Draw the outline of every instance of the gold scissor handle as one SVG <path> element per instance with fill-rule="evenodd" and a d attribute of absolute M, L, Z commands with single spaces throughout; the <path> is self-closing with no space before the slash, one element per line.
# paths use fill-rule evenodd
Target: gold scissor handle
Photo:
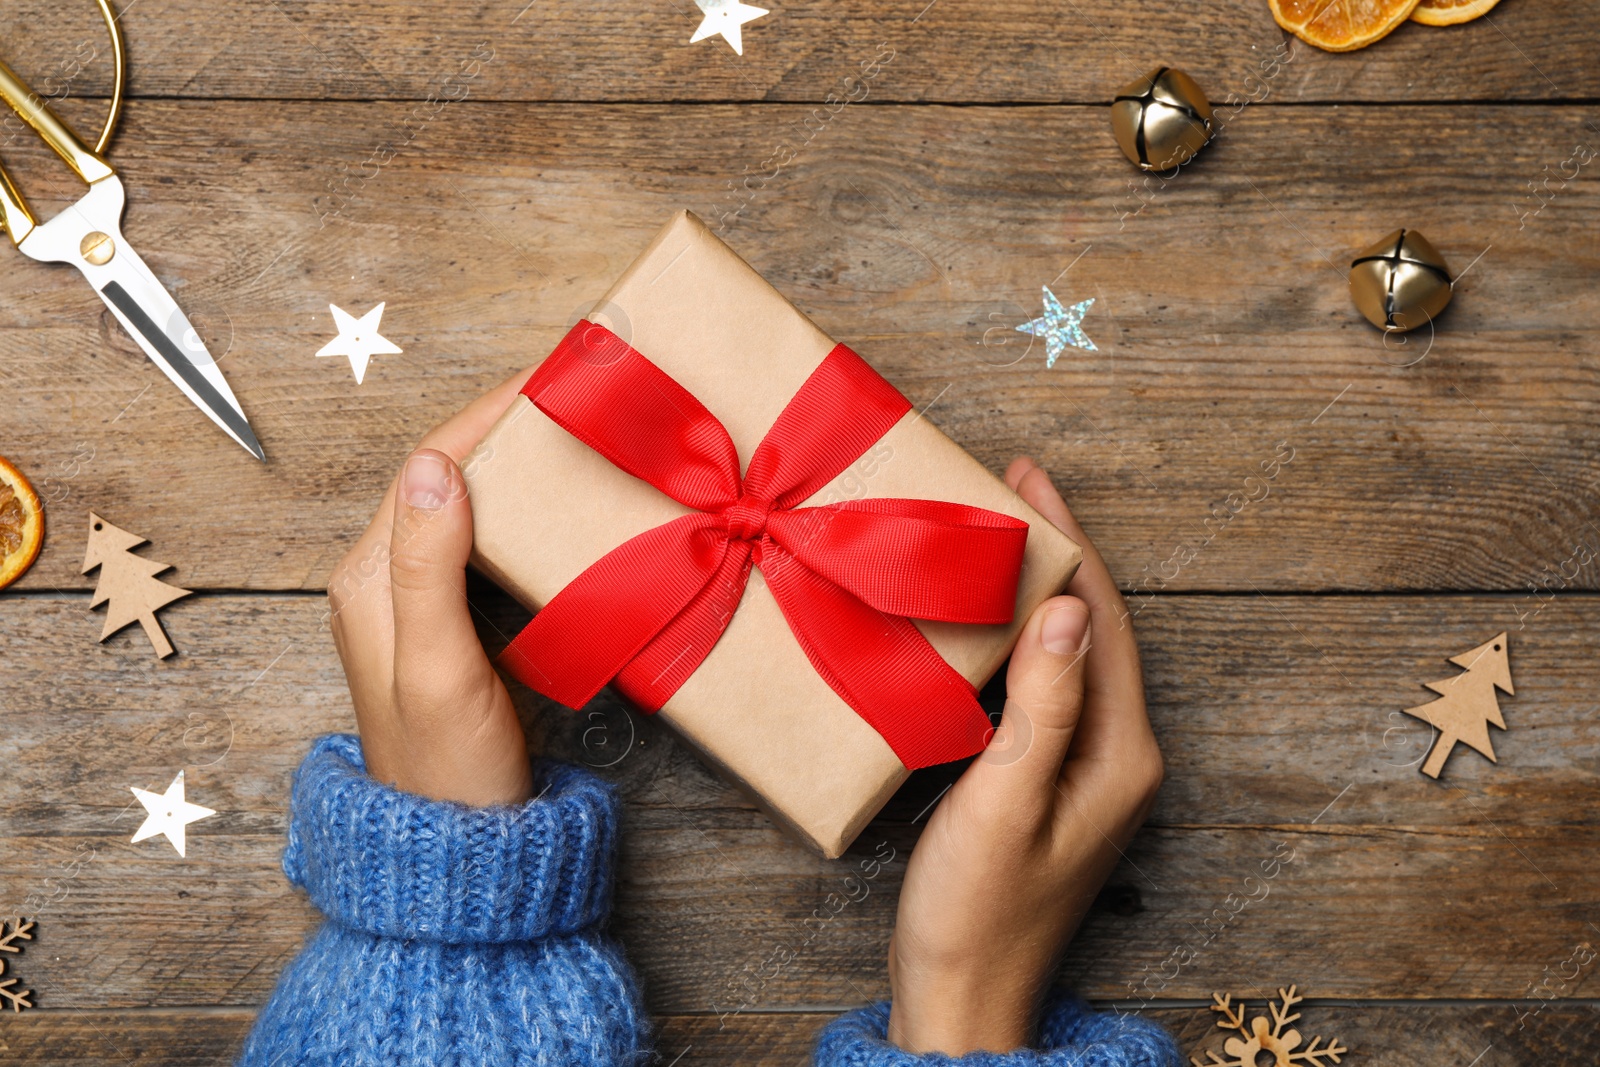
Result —
<path fill-rule="evenodd" d="M 110 53 L 114 75 L 105 125 L 92 153 L 78 138 L 11 69 L 0 60 L 0 94 L 16 113 L 62 156 L 83 181 L 93 184 L 113 172 L 98 152 L 104 152 L 122 111 L 122 88 L 128 77 L 128 59 L 122 47 L 122 29 L 109 0 L 94 0 L 110 34 Z M 5 163 L 0 163 L 0 225 L 19 246 L 37 224 L 37 220 L 5 168 Z"/>
<path fill-rule="evenodd" d="M 0 225 L 12 236 L 14 243 L 18 244 L 34 229 L 36 222 L 24 199 L 1 162 L 0 162 Z"/>
<path fill-rule="evenodd" d="M 39 96 L 18 77 L 4 62 L 0 59 L 0 97 L 86 182 L 91 184 L 115 173 L 106 162 L 86 146 L 70 128 L 60 121 Z"/>
<path fill-rule="evenodd" d="M 110 165 L 88 148 L 4 62 L 0 60 L 0 97 L 86 182 L 92 184 L 115 173 Z M 4 166 L 0 162 L 0 219 L 16 244 L 32 231 L 37 221 Z"/>

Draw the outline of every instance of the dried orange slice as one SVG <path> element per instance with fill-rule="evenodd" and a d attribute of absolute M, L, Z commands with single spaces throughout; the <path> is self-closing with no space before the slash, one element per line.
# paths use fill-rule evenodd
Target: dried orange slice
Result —
<path fill-rule="evenodd" d="M 1410 16 L 1411 20 L 1434 26 L 1453 25 L 1473 20 L 1485 14 L 1497 4 L 1499 0 L 1422 0 Z"/>
<path fill-rule="evenodd" d="M 40 500 L 27 478 L 10 462 L 0 456 L 0 588 L 7 586 L 23 574 L 36 559 L 42 542 L 43 530 L 43 513 Z"/>
<path fill-rule="evenodd" d="M 1420 0 L 1269 0 L 1271 11 L 1278 24 L 1308 43 L 1327 51 L 1342 52 L 1361 48 L 1385 36 L 1411 15 Z"/>

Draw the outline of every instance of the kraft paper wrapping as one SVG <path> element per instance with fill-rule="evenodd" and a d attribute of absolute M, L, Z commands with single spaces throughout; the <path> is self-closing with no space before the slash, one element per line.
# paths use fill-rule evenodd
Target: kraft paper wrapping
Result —
<path fill-rule="evenodd" d="M 909 773 L 881 737 L 828 687 L 806 658 L 757 568 L 724 635 L 697 671 L 659 712 L 660 718 L 714 768 L 748 792 L 772 817 L 831 859 L 840 856 Z M 697 397 L 727 428 L 744 466 L 783 408 L 835 344 L 689 212 L 678 212 L 587 317 L 618 334 Z M 535 612 L 593 562 L 625 541 L 689 511 L 646 483 L 617 469 L 518 395 L 465 464 L 475 526 L 474 565 Z M 1080 561 L 1080 549 L 914 409 L 858 461 L 806 502 L 809 506 L 869 497 L 909 497 L 963 503 L 1018 517 L 1030 525 L 1014 623 L 1005 627 L 916 621 L 939 654 L 978 687 L 1002 665 L 1031 609 L 1063 588 Z"/>

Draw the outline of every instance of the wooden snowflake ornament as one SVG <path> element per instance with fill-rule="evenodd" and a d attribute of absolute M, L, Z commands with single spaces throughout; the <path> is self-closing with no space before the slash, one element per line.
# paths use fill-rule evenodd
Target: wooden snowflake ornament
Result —
<path fill-rule="evenodd" d="M 0 952 L 19 953 L 22 947 L 14 943 L 19 940 L 32 940 L 31 931 L 36 923 L 18 918 L 11 922 L 9 932 L 5 921 L 0 920 Z M 24 1008 L 32 1008 L 31 991 L 14 989 L 19 980 L 15 978 L 0 979 L 0 998 L 7 1000 L 14 1012 L 19 1012 Z M 0 957 L 0 976 L 5 972 L 5 960 Z"/>
<path fill-rule="evenodd" d="M 1302 1048 L 1302 1037 L 1297 1030 L 1284 1028 L 1301 1016 L 1290 1010 L 1304 999 L 1297 995 L 1297 987 L 1292 985 L 1286 991 L 1280 987 L 1278 994 L 1283 1004 L 1269 1004 L 1271 1021 L 1263 1014 L 1246 1021 L 1245 1004 L 1241 1002 L 1235 1011 L 1230 995 L 1215 994 L 1212 1009 L 1223 1015 L 1216 1025 L 1224 1030 L 1236 1030 L 1240 1036 L 1230 1036 L 1222 1046 L 1229 1059 L 1221 1059 L 1215 1051 L 1206 1050 L 1207 1061 L 1191 1056 L 1191 1063 L 1196 1067 L 1320 1067 L 1340 1063 L 1340 1056 L 1349 1050 L 1334 1040 L 1322 1047 L 1322 1037 L 1313 1037 L 1308 1045 Z"/>
<path fill-rule="evenodd" d="M 90 608 L 108 601 L 105 624 L 100 640 L 135 622 L 141 623 L 158 657 L 165 658 L 174 651 L 155 615 L 156 610 L 192 592 L 165 583 L 154 576 L 170 569 L 171 565 L 147 559 L 134 553 L 133 549 L 146 542 L 145 538 L 121 529 L 91 512 L 89 537 L 81 573 L 85 574 L 97 567 L 101 569 Z"/>
<path fill-rule="evenodd" d="M 1437 682 L 1424 683 L 1427 688 L 1441 696 L 1428 704 L 1406 709 L 1403 713 L 1426 722 L 1439 730 L 1439 735 L 1421 769 L 1424 774 L 1437 779 L 1455 745 L 1462 742 L 1497 763 L 1488 727 L 1490 723 L 1503 730 L 1506 725 L 1499 709 L 1496 689 L 1514 696 L 1508 658 L 1508 634 L 1503 632 L 1490 641 L 1449 660 L 1453 664 L 1465 668 L 1465 673 Z"/>

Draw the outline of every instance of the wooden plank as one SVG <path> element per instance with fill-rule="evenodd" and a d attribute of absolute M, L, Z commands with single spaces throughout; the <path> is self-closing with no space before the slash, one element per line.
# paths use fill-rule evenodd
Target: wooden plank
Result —
<path fill-rule="evenodd" d="M 1183 828 L 1304 826 L 1327 807 L 1320 824 L 1415 828 L 1468 826 L 1476 821 L 1470 803 L 1487 803 L 1497 825 L 1521 831 L 1600 825 L 1579 798 L 1590 785 L 1582 754 L 1600 752 L 1600 728 L 1588 654 L 1600 629 L 1600 600 L 1568 595 L 1518 624 L 1523 602 L 1503 597 L 1181 597 L 1154 600 L 1136 617 L 1151 712 L 1169 772 L 1151 821 Z M 0 598 L 9 684 L 5 749 L 8 828 L 15 835 L 105 833 L 104 815 L 129 803 L 119 778 L 135 776 L 143 788 L 182 766 L 217 769 L 207 786 L 235 833 L 278 835 L 288 779 L 313 735 L 354 728 L 345 682 L 324 623 L 322 598 L 198 595 L 164 609 L 162 618 L 180 654 L 158 662 L 136 629 L 95 644 L 100 626 L 85 597 Z M 542 750 L 595 768 L 618 783 L 631 806 L 750 817 L 729 825 L 760 828 L 766 822 L 737 791 L 722 784 L 650 719 L 625 711 L 621 699 L 605 693 L 579 715 L 512 686 Z M 1459 747 L 1437 784 L 1416 772 L 1432 741 L 1427 725 L 1399 713 L 1431 696 L 1422 684 L 1458 674 L 1446 659 L 1508 629 L 1517 696 L 1500 698 L 1509 731 L 1492 730 L 1499 766 Z M 491 652 L 526 618 L 500 595 L 477 597 L 482 634 Z M 931 771 L 913 778 L 887 811 L 895 822 L 909 822 L 942 790 L 947 775 Z M 107 798 L 99 783 L 107 772 L 119 779 Z M 998 682 L 985 693 L 997 708 Z"/>
<path fill-rule="evenodd" d="M 843 7 L 814 0 L 785 6 L 744 27 L 742 57 L 719 38 L 691 45 L 701 14 L 692 4 L 652 4 L 626 13 L 573 0 L 495 0 L 431 9 L 401 0 L 377 0 L 358 9 L 293 0 L 266 5 L 232 4 L 223 18 L 204 0 L 175 0 L 124 16 L 135 93 L 147 97 L 416 99 L 460 90 L 461 66 L 478 48 L 494 58 L 467 87 L 478 98 L 525 100 L 783 100 L 819 104 L 829 94 L 862 91 L 845 80 L 887 47 L 895 58 L 868 86 L 875 100 L 956 102 L 1108 102 L 1116 88 L 1158 62 L 1184 65 L 1217 100 L 1269 90 L 1273 99 L 1399 101 L 1593 98 L 1600 89 L 1600 76 L 1575 42 L 1587 40 L 1598 12 L 1592 0 L 1558 4 L 1506 0 L 1490 18 L 1448 31 L 1406 24 L 1382 42 L 1353 55 L 1332 55 L 1298 44 L 1288 70 L 1263 83 L 1260 63 L 1286 40 L 1263 0 L 1208 3 L 1201 17 L 1179 0 L 1080 0 L 1065 8 L 1032 0 L 879 0 Z M 60 79 L 106 42 L 91 5 L 29 0 L 8 5 L 0 22 L 8 54 Z M 106 61 L 99 57 L 69 83 L 77 94 L 106 92 Z"/>
<path fill-rule="evenodd" d="M 1517 697 L 1503 700 L 1509 732 L 1495 736 L 1500 766 L 1459 751 L 1438 784 L 1417 773 L 1426 738 L 1395 713 L 1454 670 L 1442 661 L 1508 625 L 1515 601 L 1502 597 L 1184 597 L 1162 598 L 1138 619 L 1149 673 L 1152 717 L 1168 760 L 1169 780 L 1154 814 L 1080 935 L 1063 975 L 1094 997 L 1203 997 L 1218 986 L 1313 975 L 1323 996 L 1518 997 L 1594 930 L 1593 862 L 1600 849 L 1587 772 L 1600 745 L 1586 655 L 1600 629 L 1600 600 L 1566 595 L 1512 638 Z M 0 909 L 38 915 L 41 935 L 27 968 L 59 1008 L 259 1003 L 316 918 L 277 869 L 289 777 L 312 736 L 352 724 L 342 679 L 314 596 L 194 596 L 163 615 L 180 654 L 160 664 L 129 634 L 99 644 L 83 598 L 38 595 L 0 599 L 8 678 L 0 809 L 5 811 Z M 705 1012 L 839 1006 L 880 994 L 895 891 L 923 809 L 942 787 L 938 773 L 917 776 L 842 863 L 823 862 L 793 843 L 659 731 L 600 704 L 597 719 L 528 704 L 526 720 L 554 752 L 591 760 L 608 764 L 636 725 L 626 756 L 609 768 L 629 803 L 615 929 L 644 973 L 655 1011 Z M 189 858 L 180 861 L 162 841 L 129 844 L 140 817 L 127 788 L 161 789 L 184 767 L 191 800 L 221 813 L 191 826 Z M 883 842 L 897 855 L 881 876 L 862 883 L 859 864 Z M 511 630 L 516 618 L 500 597 L 486 599 L 486 628 Z M 796 961 L 776 974 L 764 962 L 787 948 Z M 1272 868 L 1269 858 L 1293 848 L 1295 861 Z"/>
<path fill-rule="evenodd" d="M 1266 985 L 1285 972 L 1312 975 L 1327 995 L 1515 996 L 1594 933 L 1585 923 L 1596 902 L 1583 874 L 1600 840 L 1593 832 L 1530 833 L 1513 841 L 1452 830 L 1395 832 L 1380 828 L 1341 826 L 1268 831 L 1147 829 L 1140 835 L 1068 954 L 1062 981 L 1095 996 L 1201 996 L 1228 983 Z M 885 955 L 893 917 L 894 877 L 824 926 L 811 916 L 848 883 L 790 861 L 791 851 L 759 849 L 756 831 L 694 830 L 684 834 L 634 832 L 625 850 L 616 930 L 664 1008 L 722 1012 L 839 1003 L 886 995 Z M 881 841 L 907 849 L 913 835 L 884 825 L 868 831 L 865 850 L 846 858 L 863 861 Z M 1267 882 L 1261 869 L 1281 842 L 1295 862 Z M 1536 915 L 1525 925 L 1494 916 Z M 767 978 L 793 952 L 798 962 Z M 1538 864 L 1537 870 L 1518 856 L 1518 847 Z M 1262 902 L 1240 905 L 1253 892 Z"/>
<path fill-rule="evenodd" d="M 1336 1037 L 1364 1061 L 1402 1067 L 1434 1067 L 1442 1063 L 1477 1063 L 1477 1067 L 1511 1067 L 1540 1062 L 1580 1062 L 1600 1040 L 1600 1007 L 1593 1001 L 1553 1002 L 1534 1014 L 1539 1002 L 1448 1004 L 1355 1003 L 1310 999 L 1300 1006 L 1302 1018 L 1295 1027 L 1306 1036 Z M 94 1067 L 134 1064 L 138 1067 L 198 1067 L 230 1062 L 240 1049 L 255 1013 L 249 1009 L 195 1010 L 163 1009 L 146 1011 L 31 1011 L 0 1028 L 0 1048 L 17 1067 Z M 657 1049 L 663 1063 L 773 1067 L 809 1064 L 814 1039 L 834 1014 L 794 1012 L 730 1016 L 670 1015 L 658 1017 Z M 1186 1054 L 1218 1046 L 1213 1014 L 1202 1007 L 1162 1007 L 1147 1014 L 1173 1032 Z M 1246 1000 L 1255 1011 L 1262 1002 Z"/>
<path fill-rule="evenodd" d="M 86 510 L 147 535 L 189 589 L 320 589 L 402 457 L 426 428 L 548 349 L 679 205 L 725 220 L 728 240 L 824 327 L 853 343 L 947 431 L 995 470 L 1025 451 L 1052 467 L 1125 586 L 1146 590 L 1600 589 L 1596 517 L 1600 337 L 1593 330 L 1600 262 L 1577 253 L 1600 224 L 1600 204 L 1586 180 L 1558 184 L 1535 216 L 1525 186 L 1589 135 L 1576 108 L 1246 109 L 1194 168 L 1166 186 L 1135 187 L 1097 108 L 858 108 L 841 113 L 779 177 L 736 198 L 727 187 L 790 135 L 790 108 L 456 105 L 418 126 L 401 104 L 148 103 L 132 109 L 119 159 L 131 193 L 126 230 L 206 334 L 269 452 L 264 468 L 228 442 L 143 358 L 70 269 L 27 264 L 0 274 L 0 380 L 9 398 L 5 449 L 52 500 L 46 549 L 23 588 L 90 588 L 79 572 Z M 1388 345 L 1351 308 L 1339 261 L 1399 224 L 1421 227 L 1465 278 L 1435 337 Z M 377 358 L 360 388 L 343 359 L 313 358 L 332 333 L 329 302 L 361 313 L 387 300 L 382 329 L 405 353 Z M 1070 350 L 1053 369 L 1013 326 L 1038 314 L 1042 284 L 1066 300 L 1096 300 L 1084 322 L 1099 351 Z M 416 138 L 380 167 L 371 152 L 404 127 Z"/>
<path fill-rule="evenodd" d="M 1600 838 L 1592 829 L 1526 831 L 1506 840 L 1485 825 L 1480 832 L 1339 826 L 1327 828 L 1144 830 L 1075 941 L 1061 980 L 1095 997 L 1202 997 L 1228 983 L 1267 985 L 1286 973 L 1314 976 L 1319 991 L 1331 996 L 1506 997 L 1521 995 L 1594 933 L 1587 923 L 1596 903 L 1589 876 Z M 613 928 L 645 980 L 653 1010 L 721 1013 L 833 1006 L 886 995 L 885 956 L 900 874 L 916 831 L 892 824 L 875 825 L 844 868 L 811 858 L 767 825 L 728 828 L 752 819 L 654 812 L 628 816 Z M 229 833 L 226 821 L 197 829 L 182 863 L 161 841 L 140 849 L 126 844 L 137 819 L 123 834 L 5 838 L 7 902 L 25 893 L 41 901 L 37 950 L 17 971 L 40 988 L 39 1004 L 73 1008 L 259 1004 L 317 921 L 312 909 L 284 881 L 276 863 L 282 838 Z M 857 903 L 837 903 L 864 891 L 855 867 L 886 841 L 900 856 Z M 1294 863 L 1268 883 L 1259 865 L 1293 848 Z M 190 777 L 190 796 L 213 800 L 212 777 Z"/>

